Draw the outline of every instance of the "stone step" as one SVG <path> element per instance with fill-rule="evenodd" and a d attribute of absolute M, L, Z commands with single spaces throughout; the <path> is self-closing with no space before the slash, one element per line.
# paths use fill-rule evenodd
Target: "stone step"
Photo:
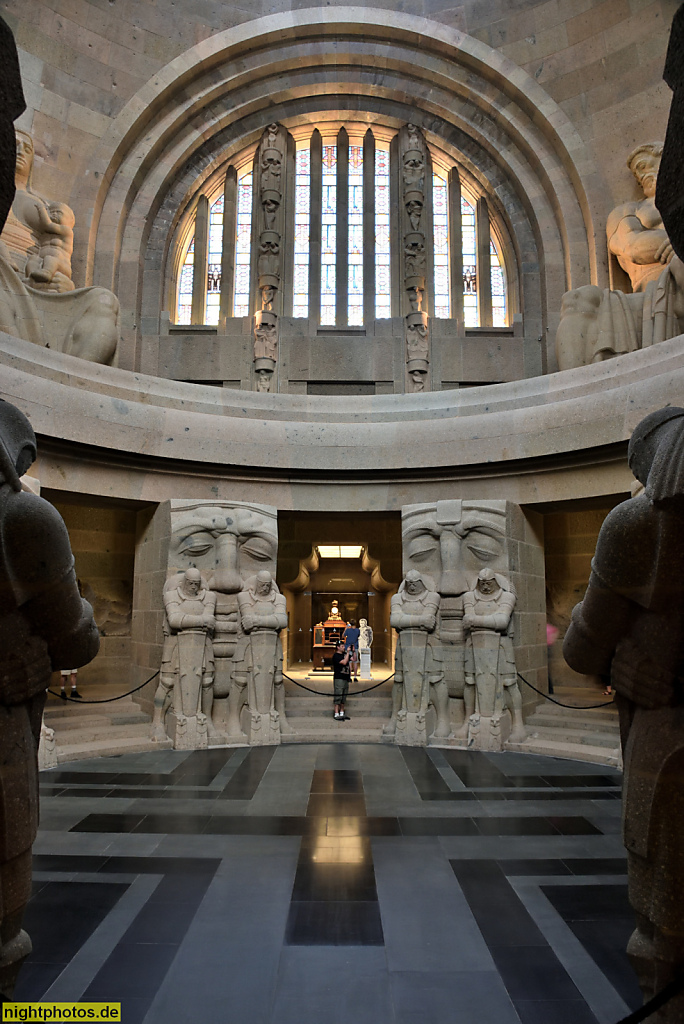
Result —
<path fill-rule="evenodd" d="M 609 748 L 578 743 L 567 742 L 561 739 L 533 738 L 528 737 L 523 743 L 507 743 L 505 749 L 518 752 L 539 754 L 582 761 L 614 767 L 622 767 L 619 747 Z"/>
<path fill-rule="evenodd" d="M 129 738 L 139 739 L 150 735 L 151 721 L 147 721 L 126 726 L 114 727 L 110 726 L 104 727 L 99 726 L 91 727 L 85 725 L 80 728 L 60 731 L 55 728 L 55 740 L 58 748 L 75 744 L 96 743 L 103 739 L 113 742 L 118 738 L 124 740 Z"/>
<path fill-rule="evenodd" d="M 135 753 L 172 748 L 173 744 L 170 739 L 160 742 L 154 742 L 149 739 L 149 729 L 147 735 L 143 737 L 118 736 L 114 735 L 108 738 L 102 738 L 85 742 L 72 742 L 67 745 L 57 744 L 56 749 L 58 762 L 62 764 L 67 762 L 86 758 L 112 756 L 125 753 Z M 49 781 L 49 776 L 45 775 L 45 781 Z"/>
<path fill-rule="evenodd" d="M 579 729 L 591 732 L 619 732 L 619 724 L 617 718 L 601 718 L 585 715 L 567 713 L 562 717 L 538 711 L 527 719 L 526 725 L 530 728 L 545 727 L 561 730 L 566 728 L 573 729 Z"/>
<path fill-rule="evenodd" d="M 324 698 L 314 698 L 310 700 L 294 698 L 286 698 L 286 713 L 288 717 L 299 718 L 306 718 L 310 717 L 325 718 L 328 714 L 332 715 L 333 700 L 331 696 Z M 358 698 L 348 700 L 347 705 L 351 715 L 354 709 L 364 716 L 389 718 L 391 713 L 391 698 Z"/>
<path fill-rule="evenodd" d="M 356 716 L 352 715 L 350 720 L 342 722 L 334 720 L 331 713 L 329 717 L 316 719 L 308 718 L 301 718 L 292 723 L 296 733 L 283 737 L 283 743 L 312 742 L 382 742 L 382 729 L 383 721 L 373 717 Z"/>
<path fill-rule="evenodd" d="M 582 729 L 577 729 L 549 727 L 535 727 L 531 721 L 525 725 L 530 739 L 541 740 L 558 740 L 579 745 L 587 745 L 605 748 L 617 747 L 619 741 L 619 731 L 588 732 Z"/>
<path fill-rule="evenodd" d="M 83 729 L 108 731 L 114 728 L 126 728 L 141 725 L 149 725 L 151 719 L 140 711 L 127 714 L 113 715 L 109 717 L 98 715 L 80 715 L 67 719 L 55 719 L 49 715 L 45 715 L 45 725 L 55 730 L 56 734 L 64 734 Z"/>
<path fill-rule="evenodd" d="M 597 719 L 605 719 L 607 720 L 618 719 L 618 713 L 614 703 L 605 707 L 588 708 L 583 705 L 575 706 L 561 707 L 556 704 L 546 701 L 537 705 L 535 713 L 542 712 L 556 717 L 562 719 L 569 715 L 580 715 Z"/>

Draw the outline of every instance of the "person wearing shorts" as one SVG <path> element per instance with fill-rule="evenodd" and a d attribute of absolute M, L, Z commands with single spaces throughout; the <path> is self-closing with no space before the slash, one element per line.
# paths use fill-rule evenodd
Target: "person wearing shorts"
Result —
<path fill-rule="evenodd" d="M 339 720 L 345 720 L 345 704 L 350 682 L 350 663 L 351 651 L 345 649 L 345 643 L 342 639 L 338 644 L 337 649 L 332 658 L 334 678 L 334 719 Z"/>
<path fill-rule="evenodd" d="M 350 652 L 350 665 L 351 673 L 356 680 L 358 676 L 358 668 L 359 662 L 358 647 L 360 631 L 356 624 L 356 620 L 351 619 L 344 631 L 342 638 L 345 644 L 345 649 Z"/>

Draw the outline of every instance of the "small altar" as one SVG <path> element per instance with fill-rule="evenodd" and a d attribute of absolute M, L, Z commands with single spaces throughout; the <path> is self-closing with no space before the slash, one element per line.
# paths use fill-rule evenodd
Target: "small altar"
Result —
<path fill-rule="evenodd" d="M 341 640 L 347 623 L 339 614 L 338 600 L 334 599 L 328 619 L 315 625 L 313 633 L 313 671 L 332 671 L 332 657 L 335 652 L 337 645 Z"/>

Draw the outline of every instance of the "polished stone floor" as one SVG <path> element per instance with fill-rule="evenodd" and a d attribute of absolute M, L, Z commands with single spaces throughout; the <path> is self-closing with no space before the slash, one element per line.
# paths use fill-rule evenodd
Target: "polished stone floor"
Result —
<path fill-rule="evenodd" d="M 620 775 L 611 769 L 548 757 L 341 743 L 195 752 L 163 751 L 80 762 L 42 774 L 42 827 L 35 849 L 35 887 L 25 923 L 35 942 L 15 994 L 18 999 L 122 1001 L 124 1024 L 169 1024 L 214 1020 L 237 1024 L 569 1024 L 612 1024 L 640 1004 L 639 994 L 624 949 L 631 927 L 620 826 Z"/>

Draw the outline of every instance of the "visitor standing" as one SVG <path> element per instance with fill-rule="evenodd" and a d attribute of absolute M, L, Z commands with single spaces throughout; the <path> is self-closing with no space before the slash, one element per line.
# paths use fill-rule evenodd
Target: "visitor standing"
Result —
<path fill-rule="evenodd" d="M 345 704 L 350 682 L 350 665 L 351 651 L 345 648 L 345 642 L 342 638 L 338 644 L 337 649 L 332 658 L 333 671 L 334 677 L 333 681 L 334 689 L 334 719 L 339 720 L 345 720 Z"/>

